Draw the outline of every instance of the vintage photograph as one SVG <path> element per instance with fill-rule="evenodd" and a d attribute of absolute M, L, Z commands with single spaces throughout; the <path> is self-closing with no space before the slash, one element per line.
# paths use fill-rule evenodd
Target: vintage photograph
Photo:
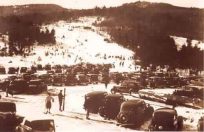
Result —
<path fill-rule="evenodd" d="M 138 0 L 0 0 L 0 132 L 126 132 L 149 131 L 204 131 L 204 17 L 204 0 L 146 0 L 142 1 Z"/>

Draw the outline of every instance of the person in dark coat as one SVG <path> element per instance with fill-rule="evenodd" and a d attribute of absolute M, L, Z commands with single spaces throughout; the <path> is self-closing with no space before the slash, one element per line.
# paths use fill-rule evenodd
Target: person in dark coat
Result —
<path fill-rule="evenodd" d="M 61 89 L 59 95 L 58 93 L 59 105 L 59 110 L 62 111 L 62 102 L 64 97 L 62 93 L 62 91 Z"/>

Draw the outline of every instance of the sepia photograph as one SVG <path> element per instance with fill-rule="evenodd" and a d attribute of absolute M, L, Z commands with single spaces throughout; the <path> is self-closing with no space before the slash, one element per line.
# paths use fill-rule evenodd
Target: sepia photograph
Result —
<path fill-rule="evenodd" d="M 105 0 L 0 0 L 0 132 L 128 132 L 151 131 L 204 131 L 204 8 L 204 0 L 198 0 Z"/>

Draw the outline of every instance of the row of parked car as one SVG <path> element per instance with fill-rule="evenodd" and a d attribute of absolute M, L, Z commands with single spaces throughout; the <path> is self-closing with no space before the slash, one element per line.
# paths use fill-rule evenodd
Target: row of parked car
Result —
<path fill-rule="evenodd" d="M 43 92 L 47 91 L 47 85 L 40 79 L 32 79 L 28 81 L 22 78 L 18 78 L 16 77 L 14 78 L 9 78 L 5 80 L 0 81 L 0 89 L 7 92 L 7 93 L 12 94 L 39 94 Z"/>
<path fill-rule="evenodd" d="M 92 113 L 99 113 L 100 116 L 104 117 L 104 119 L 116 119 L 119 125 L 127 127 L 135 128 L 139 128 L 144 122 L 150 119 L 151 119 L 151 123 L 149 127 L 149 130 L 154 131 L 177 131 L 182 130 L 183 124 L 183 119 L 182 117 L 177 115 L 177 111 L 175 109 L 171 108 L 160 108 L 154 111 L 154 108 L 148 104 L 143 100 L 140 99 L 126 100 L 124 98 L 121 94 L 108 94 L 107 92 L 101 91 L 95 91 L 89 93 L 85 95 L 84 109 Z"/>
<path fill-rule="evenodd" d="M 29 119 L 19 115 L 16 112 L 16 104 L 12 102 L 8 102 L 0 101 L 0 131 L 3 132 L 37 132 L 35 131 L 42 132 L 55 132 L 55 124 L 53 119 Z"/>

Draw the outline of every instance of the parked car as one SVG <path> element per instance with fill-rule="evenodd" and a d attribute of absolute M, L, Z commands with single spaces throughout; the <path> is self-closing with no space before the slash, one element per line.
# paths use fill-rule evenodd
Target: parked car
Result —
<path fill-rule="evenodd" d="M 23 121 L 23 117 L 18 115 L 16 115 L 16 104 L 11 102 L 4 102 L 0 101 L 0 131 L 5 132 L 11 132 L 15 131 L 16 126 L 17 126 Z"/>
<path fill-rule="evenodd" d="M 47 71 L 52 69 L 50 64 L 46 64 L 44 67 L 45 71 L 46 69 Z"/>
<path fill-rule="evenodd" d="M 20 68 L 13 67 L 9 67 L 8 70 L 8 74 L 17 74 L 19 69 Z"/>
<path fill-rule="evenodd" d="M 148 104 L 146 104 L 143 100 L 139 99 L 137 100 L 129 100 L 122 103 L 121 105 L 119 114 L 117 116 L 117 122 L 123 125 L 123 126 L 132 127 L 138 127 L 147 120 L 151 118 L 154 111 L 153 107 Z"/>
<path fill-rule="evenodd" d="M 99 75 L 97 74 L 88 74 L 89 82 L 95 84 L 99 83 Z"/>
<path fill-rule="evenodd" d="M 52 85 L 55 86 L 63 86 L 65 81 L 64 82 L 65 78 L 63 74 L 56 74 L 58 75 L 54 75 L 53 78 Z"/>
<path fill-rule="evenodd" d="M 9 85 L 10 83 L 11 82 L 7 79 L 3 80 L 0 80 L 0 89 L 4 91 L 6 91 L 6 89 Z"/>
<path fill-rule="evenodd" d="M 46 85 L 52 85 L 52 76 L 51 75 L 47 73 L 48 74 L 43 74 L 38 76 L 38 78 L 42 80 Z"/>
<path fill-rule="evenodd" d="M 32 73 L 36 73 L 37 71 L 37 67 L 32 65 L 30 71 Z"/>
<path fill-rule="evenodd" d="M 47 87 L 46 83 L 45 85 L 43 81 L 39 79 L 34 79 L 36 80 L 30 80 L 29 83 L 28 89 L 28 93 L 33 94 L 37 94 L 41 93 L 45 91 L 47 91 Z"/>
<path fill-rule="evenodd" d="M 38 78 L 33 76 L 35 75 L 33 74 L 27 73 L 23 73 L 22 76 L 23 79 L 27 81 L 29 81 L 34 78 Z"/>
<path fill-rule="evenodd" d="M 36 69 L 39 70 L 43 70 L 43 66 L 41 64 L 37 64 L 37 65 Z"/>
<path fill-rule="evenodd" d="M 126 101 L 125 100 L 123 96 L 118 94 L 108 94 L 110 95 L 106 95 L 104 101 L 104 105 L 99 108 L 99 112 L 100 116 L 104 117 L 106 119 L 115 119 L 117 116 L 120 110 L 120 105 L 121 107 L 122 102 Z"/>
<path fill-rule="evenodd" d="M 197 127 L 198 131 L 204 131 L 204 116 L 203 116 L 199 119 Z"/>
<path fill-rule="evenodd" d="M 204 86 L 197 86 L 193 85 L 189 85 L 182 88 L 183 89 L 175 90 L 173 93 L 173 95 L 179 96 L 183 96 L 197 98 L 204 99 Z"/>
<path fill-rule="evenodd" d="M 28 69 L 27 67 L 21 67 L 20 69 L 20 73 L 26 73 Z"/>
<path fill-rule="evenodd" d="M 182 130 L 183 124 L 183 119 L 182 117 L 177 115 L 177 111 L 175 109 L 171 108 L 160 108 L 154 111 L 151 123 L 149 127 L 150 129 L 150 131 L 178 131 Z"/>
<path fill-rule="evenodd" d="M 28 84 L 26 80 L 22 79 L 15 79 L 13 82 L 12 80 L 8 88 L 8 93 L 13 94 L 17 94 L 26 93 L 28 89 Z"/>
<path fill-rule="evenodd" d="M 132 80 L 126 80 L 122 82 L 120 86 L 115 86 L 111 89 L 111 93 L 113 94 L 118 93 L 130 93 L 130 94 L 134 92 L 138 92 L 141 88 L 142 90 L 142 87 L 139 82 Z"/>
<path fill-rule="evenodd" d="M 55 73 L 58 73 L 59 74 L 63 72 L 62 69 L 58 69 L 60 68 L 56 69 L 55 68 Z"/>
<path fill-rule="evenodd" d="M 99 108 L 102 106 L 104 106 L 104 101 L 105 97 L 108 93 L 104 91 L 93 91 L 95 92 L 91 92 L 85 95 L 84 109 L 87 110 L 89 110 L 91 114 L 92 113 L 97 113 L 99 112 Z"/>
<path fill-rule="evenodd" d="M 70 86 L 77 85 L 78 81 L 75 75 L 76 74 L 68 74 L 65 79 L 65 86 Z"/>
<path fill-rule="evenodd" d="M 76 74 L 77 81 L 78 79 L 77 84 L 80 85 L 87 85 L 91 82 L 89 82 L 89 77 L 87 75 L 83 74 L 78 74 L 77 76 Z"/>
<path fill-rule="evenodd" d="M 6 70 L 5 67 L 1 66 L 0 67 L 0 74 L 6 74 Z"/>
<path fill-rule="evenodd" d="M 204 77 L 200 78 L 193 80 L 190 81 L 191 84 L 199 86 L 204 86 Z"/>
<path fill-rule="evenodd" d="M 55 132 L 55 124 L 53 119 L 35 119 L 37 120 L 33 119 L 25 119 L 18 127 L 17 125 L 16 131 L 19 132 Z"/>

